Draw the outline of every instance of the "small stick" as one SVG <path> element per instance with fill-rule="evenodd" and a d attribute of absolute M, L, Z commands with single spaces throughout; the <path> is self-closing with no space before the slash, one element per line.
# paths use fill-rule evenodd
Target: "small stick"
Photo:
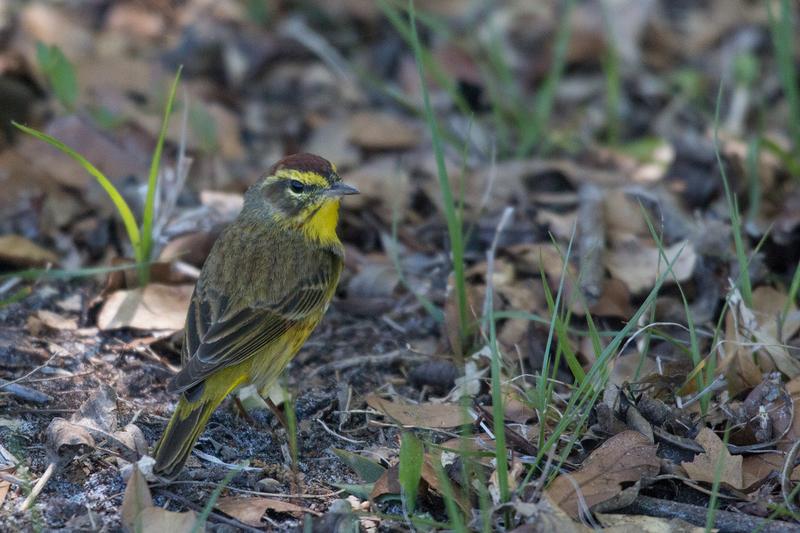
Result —
<path fill-rule="evenodd" d="M 800 510 L 793 500 L 791 493 L 791 475 L 794 468 L 800 447 L 800 439 L 793 444 L 786 457 L 781 472 L 781 489 L 783 498 L 787 508 L 795 519 L 800 519 Z"/>
<path fill-rule="evenodd" d="M 701 527 L 705 526 L 708 509 L 704 507 L 639 495 L 630 506 L 621 510 L 624 514 L 643 515 L 669 519 L 678 518 Z M 757 530 L 763 533 L 793 533 L 798 530 L 796 524 L 792 523 L 766 519 L 745 514 L 721 510 L 717 510 L 715 516 L 715 522 L 711 527 L 731 533 L 750 533 Z"/>
<path fill-rule="evenodd" d="M 417 362 L 430 360 L 430 356 L 426 355 L 413 355 L 404 350 L 394 350 L 385 354 L 371 355 L 362 355 L 336 361 L 319 366 L 310 373 L 309 377 L 313 377 L 319 374 L 324 374 L 335 370 L 339 371 L 358 366 L 365 365 L 372 365 L 391 364 L 399 360 L 407 362 Z"/>
<path fill-rule="evenodd" d="M 0 378 L 0 392 L 5 392 L 23 401 L 42 404 L 47 403 L 53 400 L 51 396 L 34 389 L 15 382 L 10 382 L 4 379 Z"/>
<path fill-rule="evenodd" d="M 578 235 L 577 248 L 580 267 L 580 289 L 589 306 L 594 305 L 602 294 L 603 282 L 605 270 L 602 261 L 606 243 L 605 238 L 606 229 L 603 213 L 603 191 L 594 184 L 586 183 L 580 187 L 578 195 L 579 203 L 577 219 L 577 231 Z"/>
<path fill-rule="evenodd" d="M 20 506 L 21 511 L 27 511 L 32 506 L 36 499 L 43 489 L 46 484 L 52 476 L 56 467 L 56 462 L 51 462 L 48 466 L 43 475 L 36 482 L 30 493 Z"/>

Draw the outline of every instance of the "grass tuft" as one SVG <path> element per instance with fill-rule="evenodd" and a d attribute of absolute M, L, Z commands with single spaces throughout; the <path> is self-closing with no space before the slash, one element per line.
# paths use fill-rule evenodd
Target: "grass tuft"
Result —
<path fill-rule="evenodd" d="M 54 137 L 30 127 L 15 122 L 11 123 L 23 132 L 49 144 L 69 156 L 94 177 L 110 198 L 121 218 L 135 255 L 136 261 L 140 265 L 139 272 L 140 284 L 145 285 L 149 280 L 149 263 L 153 250 L 152 236 L 156 194 L 160 162 L 169 121 L 181 72 L 179 68 L 173 81 L 165 108 L 161 129 L 151 162 L 148 180 L 148 185 L 141 227 L 137 226 L 136 219 L 130 207 L 119 191 L 108 178 L 76 149 L 65 144 Z"/>

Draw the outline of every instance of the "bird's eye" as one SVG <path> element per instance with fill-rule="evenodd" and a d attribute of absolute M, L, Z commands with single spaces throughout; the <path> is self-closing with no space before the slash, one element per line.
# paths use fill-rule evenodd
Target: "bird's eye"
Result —
<path fill-rule="evenodd" d="M 289 186 L 292 192 L 298 194 L 303 192 L 305 187 L 305 186 L 302 182 L 298 180 L 292 179 L 289 184 Z"/>

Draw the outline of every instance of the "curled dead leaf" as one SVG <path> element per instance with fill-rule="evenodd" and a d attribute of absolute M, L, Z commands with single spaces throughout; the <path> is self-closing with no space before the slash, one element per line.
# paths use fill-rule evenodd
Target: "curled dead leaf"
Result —
<path fill-rule="evenodd" d="M 651 444 L 645 436 L 638 432 L 629 430 L 616 434 L 590 454 L 578 471 L 558 476 L 546 491 L 549 498 L 576 520 L 580 514 L 578 490 L 589 511 L 598 505 L 616 498 L 625 484 L 639 482 L 642 478 L 655 476 L 660 470 L 660 461 L 656 454 L 656 446 Z"/>
<path fill-rule="evenodd" d="M 719 468 L 719 481 L 732 488 L 740 490 L 744 488 L 742 468 L 743 457 L 739 455 L 731 455 L 721 439 L 710 429 L 703 427 L 695 439 L 704 449 L 705 453 L 697 454 L 692 462 L 682 462 L 681 465 L 692 480 L 709 483 L 713 483 Z"/>
<path fill-rule="evenodd" d="M 637 238 L 628 238 L 615 244 L 603 258 L 606 266 L 614 277 L 622 281 L 632 293 L 636 294 L 652 288 L 660 275 L 667 271 L 668 264 L 672 262 L 672 273 L 666 276 L 665 281 L 672 280 L 682 282 L 690 279 L 697 259 L 697 255 L 692 245 L 687 241 L 679 242 L 663 250 L 665 261 L 657 247 Z"/>
<path fill-rule="evenodd" d="M 371 393 L 366 399 L 368 405 L 405 426 L 435 428 L 452 428 L 470 422 L 459 404 L 437 404 L 431 403 L 411 404 L 403 402 L 391 402 Z"/>
<path fill-rule="evenodd" d="M 45 432 L 46 436 L 46 448 L 49 461 L 61 464 L 67 464 L 72 458 L 93 448 L 96 443 L 87 429 L 63 418 L 55 417 L 48 426 Z"/>
<path fill-rule="evenodd" d="M 150 284 L 143 288 L 116 291 L 109 296 L 101 308 L 98 318 L 98 327 L 102 330 L 129 328 L 147 330 L 179 330 L 183 328 L 193 289 L 192 285 L 173 286 L 157 284 Z"/>
<path fill-rule="evenodd" d="M 195 530 L 197 517 L 194 511 L 180 512 L 174 512 L 154 506 L 151 494 L 144 476 L 135 465 L 125 490 L 122 507 L 120 511 L 123 529 L 128 532 L 145 533 L 159 533 L 163 532 L 176 533 L 189 533 Z"/>
<path fill-rule="evenodd" d="M 10 234 L 0 236 L 0 262 L 17 267 L 42 267 L 49 263 L 56 263 L 59 257 L 54 253 L 31 241 L 24 237 L 18 235 Z"/>
<path fill-rule="evenodd" d="M 252 498 L 248 497 L 240 497 L 229 497 L 219 498 L 216 505 L 217 509 L 234 518 L 246 524 L 256 527 L 261 526 L 261 520 L 265 512 L 269 510 L 280 513 L 287 513 L 300 517 L 307 513 L 317 516 L 321 516 L 318 512 L 292 503 L 270 498 L 256 497 Z"/>

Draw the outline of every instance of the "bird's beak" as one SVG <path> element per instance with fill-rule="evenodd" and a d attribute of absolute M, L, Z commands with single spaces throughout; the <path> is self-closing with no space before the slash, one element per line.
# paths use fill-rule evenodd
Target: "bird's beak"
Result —
<path fill-rule="evenodd" d="M 352 186 L 346 184 L 342 182 L 336 182 L 327 189 L 324 194 L 327 196 L 336 197 L 355 194 L 359 194 L 359 190 Z"/>

